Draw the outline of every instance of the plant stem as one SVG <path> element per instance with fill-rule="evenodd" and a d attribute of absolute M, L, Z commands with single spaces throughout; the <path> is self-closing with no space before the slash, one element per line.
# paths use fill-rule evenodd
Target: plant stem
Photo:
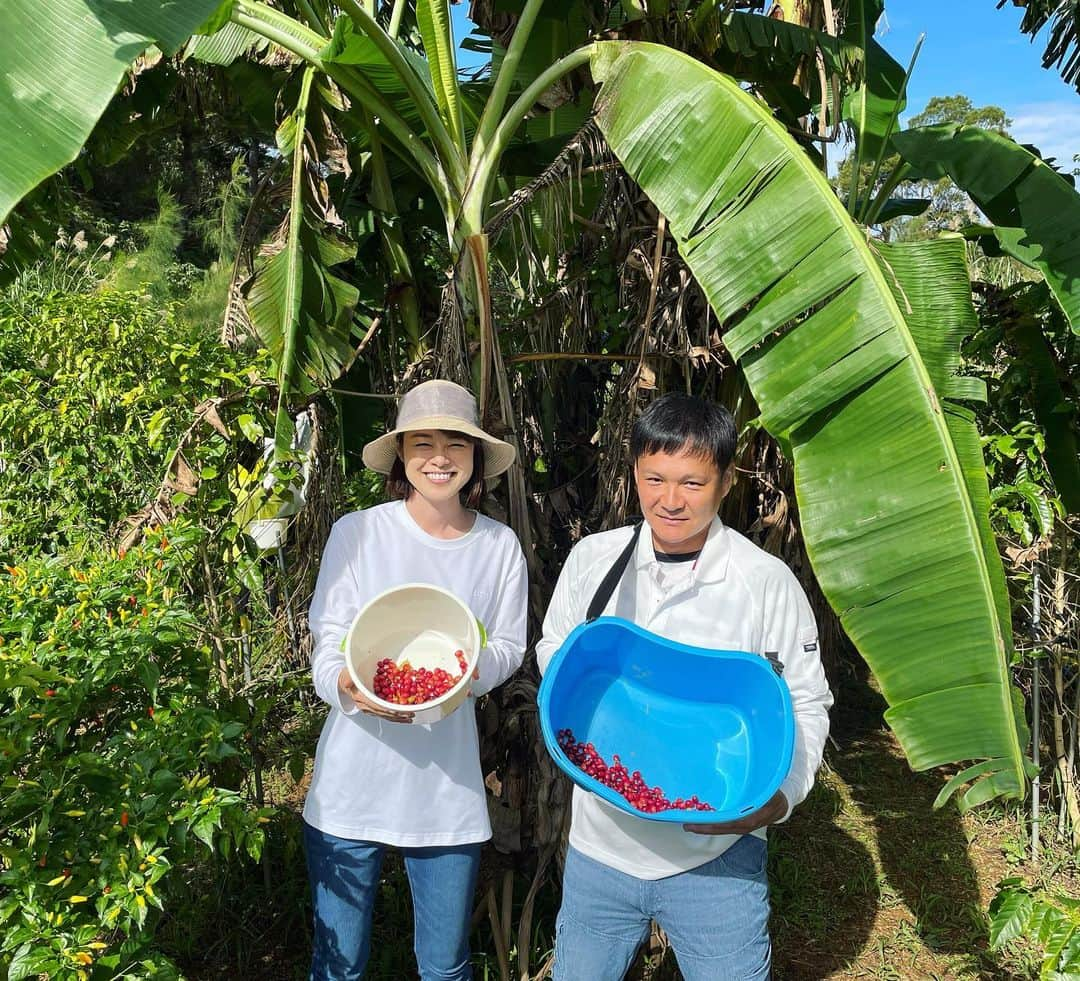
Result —
<path fill-rule="evenodd" d="M 319 54 L 326 46 L 329 40 L 293 17 L 256 0 L 236 0 L 230 19 L 240 25 L 239 16 L 255 18 L 255 24 L 245 26 L 309 62 L 319 61 Z M 303 54 L 295 50 L 296 41 L 303 44 L 307 53 Z"/>
<path fill-rule="evenodd" d="M 391 38 L 397 39 L 403 14 L 405 7 L 405 0 L 395 0 L 390 20 L 388 33 Z"/>
<path fill-rule="evenodd" d="M 298 4 L 302 12 L 314 29 L 323 34 L 326 34 L 326 26 L 322 20 L 314 9 L 309 0 L 298 0 Z"/>
<path fill-rule="evenodd" d="M 510 140 L 527 114 L 535 105 L 542 94 L 557 80 L 590 60 L 594 51 L 593 45 L 587 45 L 561 58 L 534 80 L 505 114 L 495 130 L 487 146 L 482 145 L 479 139 L 475 140 L 467 188 L 462 207 L 462 213 L 466 227 L 464 234 L 473 233 L 481 228 L 498 163 Z"/>
<path fill-rule="evenodd" d="M 528 0 L 520 16 L 514 33 L 487 101 L 474 140 L 474 156 L 477 152 L 484 154 L 488 145 L 500 124 L 499 121 L 526 44 L 544 0 Z"/>
<path fill-rule="evenodd" d="M 874 225 L 878 216 L 896 188 L 911 171 L 911 165 L 905 161 L 900 161 L 887 178 L 866 211 L 864 225 Z"/>
<path fill-rule="evenodd" d="M 317 53 L 328 44 L 328 39 L 309 28 L 299 21 L 257 0 L 237 0 L 230 19 L 261 35 L 319 68 L 324 69 Z"/>
<path fill-rule="evenodd" d="M 329 41 L 276 10 L 253 0 L 238 0 L 231 16 L 232 21 L 266 38 L 331 77 L 351 96 L 376 116 L 400 146 L 402 158 L 416 165 L 424 179 L 430 184 L 449 220 L 457 213 L 456 196 L 437 158 L 405 121 L 363 76 L 344 66 L 323 62 L 318 53 Z"/>

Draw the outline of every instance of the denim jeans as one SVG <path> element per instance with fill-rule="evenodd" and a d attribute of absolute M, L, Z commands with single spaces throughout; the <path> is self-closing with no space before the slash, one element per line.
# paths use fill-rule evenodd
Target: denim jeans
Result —
<path fill-rule="evenodd" d="M 562 903 L 557 922 L 554 981 L 618 981 L 623 978 L 654 919 L 666 932 L 685 981 L 769 981 L 771 950 L 768 928 L 769 906 L 765 866 L 767 847 L 762 839 L 746 834 L 722 855 L 698 868 L 657 880 L 642 880 L 608 867 L 570 848 L 566 860 Z"/>
<path fill-rule="evenodd" d="M 320 831 L 304 823 L 304 841 L 313 906 L 314 936 L 310 981 L 357 981 L 362 978 L 370 953 L 373 904 L 378 893 L 383 857 L 387 846 L 379 843 L 343 839 Z M 414 907 L 414 949 L 422 981 L 471 981 L 468 939 L 473 897 L 480 861 L 481 843 L 444 847 L 402 848 Z"/>

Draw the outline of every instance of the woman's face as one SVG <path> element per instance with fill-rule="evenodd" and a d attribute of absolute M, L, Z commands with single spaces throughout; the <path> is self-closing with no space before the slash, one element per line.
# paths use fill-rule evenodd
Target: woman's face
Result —
<path fill-rule="evenodd" d="M 405 433 L 400 449 L 407 479 L 411 486 L 433 505 L 457 499 L 459 494 L 467 485 L 473 473 L 474 446 L 471 440 L 463 435 L 439 430 L 425 430 Z"/>

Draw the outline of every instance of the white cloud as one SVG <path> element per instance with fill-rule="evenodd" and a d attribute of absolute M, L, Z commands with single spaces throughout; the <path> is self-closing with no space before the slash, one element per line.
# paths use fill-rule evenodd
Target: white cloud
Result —
<path fill-rule="evenodd" d="M 1011 134 L 1019 143 L 1031 143 L 1038 147 L 1043 157 L 1056 157 L 1058 168 L 1070 173 L 1074 166 L 1072 159 L 1074 154 L 1080 153 L 1080 103 L 1061 100 L 1023 104 L 1007 112 L 1012 119 Z"/>

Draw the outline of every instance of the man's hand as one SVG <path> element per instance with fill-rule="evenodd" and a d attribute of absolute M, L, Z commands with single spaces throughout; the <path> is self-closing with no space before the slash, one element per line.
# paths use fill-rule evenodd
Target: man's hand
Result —
<path fill-rule="evenodd" d="M 414 715 L 413 711 L 403 710 L 399 711 L 387 709 L 372 702 L 358 689 L 347 668 L 343 668 L 338 676 L 337 683 L 339 690 L 355 704 L 360 711 L 387 721 L 402 723 L 412 723 Z"/>
<path fill-rule="evenodd" d="M 689 832 L 706 835 L 742 835 L 777 822 L 788 813 L 788 801 L 782 792 L 778 790 L 766 804 L 758 810 L 734 821 L 712 824 L 684 824 L 683 829 Z"/>

